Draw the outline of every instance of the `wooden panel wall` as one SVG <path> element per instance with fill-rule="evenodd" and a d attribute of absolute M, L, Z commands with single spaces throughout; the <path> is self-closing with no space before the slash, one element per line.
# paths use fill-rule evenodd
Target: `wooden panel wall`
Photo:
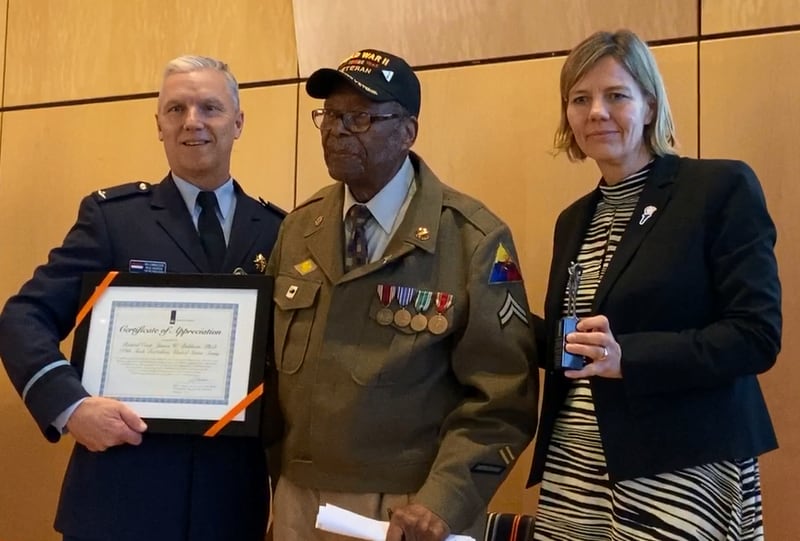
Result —
<path fill-rule="evenodd" d="M 138 0 L 134 2 L 99 0 L 7 0 L 9 4 L 5 106 L 151 92 L 158 89 L 161 72 L 166 61 L 181 54 L 192 53 L 214 56 L 229 61 L 240 81 L 280 80 L 295 77 L 297 73 L 291 0 L 205 0 L 201 3 L 191 0 Z"/>
<path fill-rule="evenodd" d="M 240 92 L 241 106 L 245 114 L 245 127 L 242 135 L 235 145 L 232 160 L 232 171 L 248 193 L 255 197 L 261 197 L 288 211 L 295 206 L 295 155 L 296 137 L 298 84 L 292 84 L 261 88 L 245 89 Z"/>
<path fill-rule="evenodd" d="M 0 43 L 5 43 L 6 33 L 6 28 L 7 6 L 8 0 L 0 0 Z M 4 81 L 5 69 L 5 55 L 0 55 L 0 85 L 2 85 Z M 0 95 L 0 106 L 3 105 L 3 97 Z"/>
<path fill-rule="evenodd" d="M 370 47 L 391 51 L 402 51 L 404 57 L 413 65 L 426 65 L 529 54 L 538 52 L 567 50 L 595 29 L 628 27 L 638 32 L 644 39 L 651 40 L 689 36 L 696 34 L 697 16 L 696 0 L 652 0 L 644 3 L 627 0 L 608 0 L 602 3 L 589 0 L 562 0 L 556 4 L 549 0 L 520 0 L 496 2 L 491 0 L 459 0 L 448 2 L 432 2 L 428 0 L 387 0 L 377 3 L 370 0 L 340 0 L 325 2 L 314 0 L 294 0 L 300 73 L 304 78 L 320 66 L 334 66 L 355 50 Z"/>
<path fill-rule="evenodd" d="M 760 378 L 777 432 L 780 449 L 763 457 L 761 463 L 764 493 L 766 533 L 769 539 L 797 539 L 800 533 L 800 521 L 794 503 L 800 499 L 800 479 L 798 465 L 800 454 L 800 409 L 798 403 L 797 383 L 800 379 L 800 368 L 796 361 L 800 354 L 800 346 L 793 331 L 800 326 L 800 223 L 797 217 L 800 198 L 798 175 L 800 159 L 796 144 L 800 138 L 800 103 L 796 98 L 796 89 L 800 83 L 800 31 L 710 42 L 701 44 L 700 62 L 703 68 L 700 89 L 701 152 L 704 157 L 734 157 L 747 161 L 754 169 L 763 184 L 769 209 L 778 229 L 777 253 L 783 290 L 783 349 L 776 367 Z"/>
<path fill-rule="evenodd" d="M 702 0 L 702 31 L 703 35 L 738 31 L 800 24 L 800 0 Z"/>
<path fill-rule="evenodd" d="M 784 288 L 785 346 L 777 368 L 761 378 L 783 447 L 762 460 L 767 533 L 773 539 L 793 539 L 800 530 L 800 517 L 795 512 L 800 442 L 792 356 L 798 352 L 789 332 L 800 317 L 799 230 L 792 212 L 800 203 L 796 177 L 800 159 L 790 146 L 800 138 L 796 121 L 800 116 L 792 91 L 797 86 L 799 31 L 711 41 L 697 35 L 699 12 L 704 35 L 798 24 L 799 0 L 655 0 L 645 3 L 628 0 L 563 0 L 557 9 L 547 0 L 456 0 L 445 4 L 420 0 L 336 0 L 329 2 L 305 0 L 112 1 L 102 0 L 0 0 L 0 32 L 6 36 L 4 87 L 0 115 L 0 302 L 13 293 L 62 238 L 74 219 L 79 199 L 93 189 L 132 180 L 158 180 L 167 170 L 152 115 L 163 63 L 184 52 L 214 55 L 228 62 L 245 88 L 241 95 L 246 129 L 234 148 L 233 171 L 248 191 L 288 209 L 330 181 L 323 163 L 318 132 L 311 123 L 310 110 L 320 104 L 305 94 L 303 78 L 319 66 L 332 66 L 360 47 L 383 48 L 403 55 L 415 66 L 437 66 L 419 71 L 423 90 L 420 137 L 415 148 L 444 181 L 481 199 L 512 226 L 533 309 L 541 310 L 550 255 L 553 223 L 560 209 L 593 186 L 599 174 L 592 163 L 575 164 L 549 153 L 558 117 L 558 75 L 565 51 L 593 30 L 631 27 L 646 39 L 677 41 L 654 49 L 669 91 L 683 155 L 736 157 L 751 162 L 760 176 L 780 231 L 778 251 Z M 56 446 L 45 443 L 5 376 L 0 375 L 0 458 L 5 476 L 0 487 L 0 538 L 4 541 L 56 541 L 51 525 L 70 439 Z M 535 512 L 537 491 L 522 489 L 530 458 L 526 453 L 492 502 L 492 510 Z"/>

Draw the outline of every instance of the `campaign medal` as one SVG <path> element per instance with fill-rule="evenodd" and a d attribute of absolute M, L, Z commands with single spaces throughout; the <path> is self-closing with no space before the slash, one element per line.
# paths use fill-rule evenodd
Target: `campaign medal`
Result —
<path fill-rule="evenodd" d="M 383 307 L 376 313 L 376 319 L 379 324 L 385 326 L 390 325 L 394 320 L 394 316 L 393 312 L 389 307 L 394 299 L 396 287 L 383 284 L 379 284 L 377 287 L 378 296 Z"/>
<path fill-rule="evenodd" d="M 427 328 L 428 322 L 427 318 L 424 314 L 430 306 L 432 298 L 432 292 L 430 291 L 419 290 L 414 305 L 414 307 L 417 313 L 412 318 L 410 324 L 411 329 L 417 332 L 421 332 Z"/>
<path fill-rule="evenodd" d="M 428 329 L 432 334 L 439 335 L 443 334 L 448 329 L 448 322 L 443 314 L 453 304 L 453 298 L 452 294 L 441 292 L 437 292 L 435 306 L 437 314 L 430 318 L 428 325 Z"/>
<path fill-rule="evenodd" d="M 396 291 L 398 303 L 400 305 L 400 309 L 394 314 L 394 323 L 399 327 L 406 327 L 411 323 L 412 317 L 410 313 L 406 308 L 406 307 L 414 296 L 416 289 L 412 287 L 402 286 L 397 286 Z"/>

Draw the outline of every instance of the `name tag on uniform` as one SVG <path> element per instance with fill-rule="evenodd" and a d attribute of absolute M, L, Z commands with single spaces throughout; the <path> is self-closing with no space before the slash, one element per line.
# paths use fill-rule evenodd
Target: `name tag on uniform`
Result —
<path fill-rule="evenodd" d="M 167 266 L 166 262 L 160 261 L 143 260 L 133 259 L 129 261 L 129 272 L 134 273 L 167 273 Z"/>

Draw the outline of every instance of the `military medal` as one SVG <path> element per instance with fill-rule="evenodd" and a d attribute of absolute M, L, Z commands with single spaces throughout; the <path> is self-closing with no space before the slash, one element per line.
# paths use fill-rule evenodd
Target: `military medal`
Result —
<path fill-rule="evenodd" d="M 443 313 L 453 304 L 453 297 L 451 294 L 443 292 L 437 292 L 435 305 L 437 314 L 430 318 L 428 325 L 428 329 L 432 334 L 439 335 L 443 334 L 448 329 L 448 322 Z"/>
<path fill-rule="evenodd" d="M 420 332 L 426 329 L 428 324 L 428 320 L 424 313 L 430 306 L 432 298 L 432 291 L 427 291 L 419 290 L 414 305 L 414 307 L 417 313 L 412 318 L 410 324 L 411 329 L 417 332 Z"/>
<path fill-rule="evenodd" d="M 377 287 L 378 296 L 383 306 L 376 314 L 376 319 L 379 324 L 385 326 L 390 325 L 394 320 L 394 313 L 389 307 L 394 299 L 396 287 L 383 284 L 379 284 Z"/>
<path fill-rule="evenodd" d="M 406 308 L 406 307 L 414 296 L 416 289 L 411 287 L 401 286 L 397 286 L 396 289 L 397 298 L 400 308 L 394 315 L 394 323 L 399 327 L 406 327 L 411 323 L 412 317 L 410 313 Z"/>

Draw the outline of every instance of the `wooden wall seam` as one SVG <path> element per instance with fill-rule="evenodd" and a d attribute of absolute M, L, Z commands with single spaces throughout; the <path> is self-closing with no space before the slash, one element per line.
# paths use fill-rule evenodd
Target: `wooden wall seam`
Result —
<path fill-rule="evenodd" d="M 698 18 L 697 35 L 684 37 L 653 40 L 647 42 L 650 47 L 656 47 L 670 45 L 693 44 L 699 45 L 705 42 L 727 39 L 768 35 L 800 31 L 800 24 L 786 25 L 774 27 L 744 30 L 701 35 L 701 22 Z M 566 57 L 570 50 L 554 50 L 534 53 L 501 57 L 492 57 L 452 62 L 411 66 L 418 72 L 505 63 L 519 62 L 550 58 Z M 63 100 L 6 106 L 0 106 L 0 113 L 5 112 L 59 107 L 144 99 L 157 97 L 158 92 L 138 93 Z M 309 78 L 297 76 L 297 77 L 268 80 L 240 82 L 239 89 L 258 88 L 295 84 L 301 85 Z M 5 86 L 5 72 L 2 85 Z"/>

